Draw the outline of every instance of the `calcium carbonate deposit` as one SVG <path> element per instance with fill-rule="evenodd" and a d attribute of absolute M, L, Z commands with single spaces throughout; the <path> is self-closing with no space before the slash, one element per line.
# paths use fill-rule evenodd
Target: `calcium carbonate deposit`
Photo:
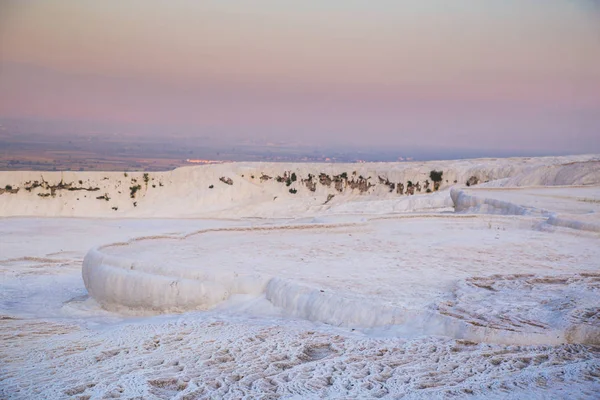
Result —
<path fill-rule="evenodd" d="M 0 398 L 272 399 L 365 398 L 571 398 L 596 399 L 600 389 L 600 156 L 590 156 L 469 160 L 416 163 L 314 164 L 236 163 L 183 168 L 168 172 L 0 172 Z"/>

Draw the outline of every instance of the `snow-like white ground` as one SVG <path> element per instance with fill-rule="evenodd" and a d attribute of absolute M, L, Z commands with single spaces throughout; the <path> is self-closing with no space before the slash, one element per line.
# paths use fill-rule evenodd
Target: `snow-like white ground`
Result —
<path fill-rule="evenodd" d="M 266 398 L 576 398 L 597 398 L 600 388 L 600 239 L 596 226 L 600 197 L 595 161 L 567 160 L 562 167 L 531 159 L 500 179 L 478 186 L 412 196 L 394 196 L 382 187 L 363 195 L 343 192 L 323 207 L 324 187 L 297 198 L 288 194 L 278 206 L 271 196 L 279 187 L 272 183 L 251 201 L 216 209 L 213 215 L 229 219 L 143 219 L 1 218 L 0 226 L 0 398 Z M 17 210 L 33 210 L 44 198 L 32 200 L 25 194 L 23 207 L 8 199 L 9 216 Z M 477 172 L 477 163 L 462 161 L 451 167 L 468 177 Z M 508 172 L 510 162 L 492 161 Z M 176 210 L 175 214 L 198 213 L 190 209 Z M 215 196 L 231 191 L 225 184 Z M 580 186 L 565 186 L 568 177 Z M 64 192 L 66 197 L 84 192 Z"/>

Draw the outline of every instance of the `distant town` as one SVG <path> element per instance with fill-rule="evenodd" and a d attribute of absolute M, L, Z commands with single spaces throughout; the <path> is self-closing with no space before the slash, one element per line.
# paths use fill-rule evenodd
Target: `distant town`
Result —
<path fill-rule="evenodd" d="M 373 150 L 300 146 L 292 143 L 223 143 L 207 138 L 166 138 L 147 136 L 137 136 L 94 134 L 79 134 L 52 132 L 40 133 L 4 125 L 0 127 L 0 170 L 85 171 L 101 170 L 106 171 L 131 171 L 140 170 L 153 171 L 168 170 L 183 166 L 245 161 L 252 162 L 296 162 L 353 163 L 384 161 L 411 161 L 412 157 L 402 156 L 393 151 L 388 152 Z"/>
<path fill-rule="evenodd" d="M 396 148 L 375 143 L 369 146 L 332 145 L 260 139 L 246 140 L 222 140 L 215 137 L 196 135 L 176 135 L 133 133 L 118 133 L 108 130 L 89 131 L 84 125 L 79 130 L 69 129 L 43 122 L 32 123 L 19 120 L 4 120 L 0 118 L 0 170 L 71 171 L 163 171 L 185 166 L 232 162 L 253 162 L 346 163 L 421 161 L 492 157 L 566 155 L 561 152 L 554 153 L 508 152 L 494 149 L 434 148 Z"/>

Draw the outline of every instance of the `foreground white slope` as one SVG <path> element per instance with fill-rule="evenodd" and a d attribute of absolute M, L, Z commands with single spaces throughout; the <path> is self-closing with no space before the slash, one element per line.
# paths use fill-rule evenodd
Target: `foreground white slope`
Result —
<path fill-rule="evenodd" d="M 599 316 L 600 238 L 597 228 L 600 199 L 598 156 L 560 158 L 462 161 L 419 164 L 334 165 L 236 164 L 175 170 L 152 189 L 152 173 L 146 189 L 143 174 L 128 174 L 127 179 L 141 179 L 142 190 L 132 200 L 122 173 L 99 178 L 98 184 L 121 186 L 109 200 L 92 198 L 90 213 L 103 219 L 39 218 L 4 218 L 0 225 L 0 397 L 5 398 L 400 398 L 482 397 L 489 398 L 596 398 L 600 388 Z M 43 186 L 17 191 L 16 186 L 33 183 L 33 173 L 1 173 L 1 186 L 14 182 L 0 196 L 2 215 L 76 215 L 85 209 L 74 196 L 99 192 L 76 189 L 98 178 L 85 174 L 63 175 L 62 186 L 46 177 Z M 445 171 L 439 190 L 428 195 L 422 186 L 432 169 Z M 227 219 L 136 219 L 153 212 L 163 216 L 216 216 Z M 259 172 L 297 177 L 293 182 L 270 180 L 252 182 Z M 306 183 L 307 176 L 322 174 L 340 177 L 331 182 Z M 375 184 L 362 192 L 355 179 L 375 176 Z M 406 195 L 407 180 L 422 189 Z M 233 185 L 218 180 L 229 176 Z M 113 198 L 120 201 L 112 211 Z"/>

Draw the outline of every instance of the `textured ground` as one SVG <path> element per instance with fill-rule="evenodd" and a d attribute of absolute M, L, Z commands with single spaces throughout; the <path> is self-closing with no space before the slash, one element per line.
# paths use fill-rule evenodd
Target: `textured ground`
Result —
<path fill-rule="evenodd" d="M 168 234 L 181 236 L 199 229 L 254 225 L 250 222 L 196 221 L 112 221 L 53 219 L 7 219 L 0 229 L 3 240 L 1 267 L 3 276 L 0 304 L 0 398 L 272 398 L 437 398 L 474 396 L 492 398 L 595 398 L 600 388 L 600 348 L 581 344 L 527 345 L 480 343 L 422 332 L 414 327 L 381 327 L 369 329 L 338 327 L 291 316 L 265 299 L 236 296 L 212 311 L 149 317 L 132 317 L 105 311 L 87 296 L 81 280 L 81 261 L 86 249 L 96 244 L 123 241 L 136 236 Z M 274 273 L 332 292 L 411 307 L 431 309 L 456 319 L 509 331 L 543 332 L 566 321 L 598 327 L 598 235 L 559 228 L 549 232 L 530 229 L 539 222 L 534 218 L 491 216 L 445 216 L 435 217 L 376 219 L 338 228 L 266 231 L 223 232 L 188 236 L 184 240 L 166 239 L 132 241 L 130 251 L 156 261 L 169 255 L 188 267 L 203 253 L 203 264 L 238 270 L 244 260 L 263 273 Z M 127 246 L 117 246 L 114 251 L 125 251 Z M 50 235 L 60 229 L 61 235 Z"/>
<path fill-rule="evenodd" d="M 210 314 L 190 315 L 87 329 L 46 321 L 3 320 L 0 345 L 2 369 L 0 379 L 4 397 L 17 398 L 173 398 L 184 399 L 207 398 L 390 398 L 430 398 L 479 396 L 489 398 L 595 398 L 600 388 L 600 354 L 597 348 L 579 345 L 541 346 L 501 346 L 458 341 L 440 337 L 425 337 L 408 340 L 399 338 L 373 338 L 326 326 L 312 325 L 302 321 L 251 319 Z M 23 350 L 14 352 L 16 345 Z"/>

